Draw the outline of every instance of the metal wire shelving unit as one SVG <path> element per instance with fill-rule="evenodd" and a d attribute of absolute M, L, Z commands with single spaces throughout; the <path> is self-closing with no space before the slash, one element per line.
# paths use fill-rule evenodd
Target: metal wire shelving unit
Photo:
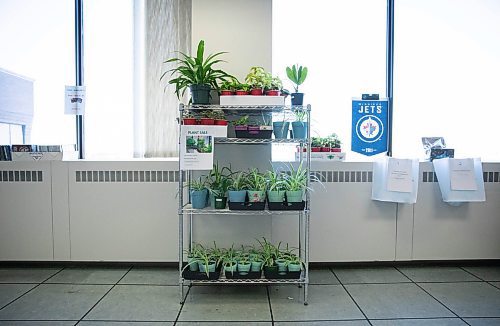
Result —
<path fill-rule="evenodd" d="M 305 209 L 300 211 L 286 210 L 260 210 L 246 210 L 212 209 L 208 208 L 202 209 L 193 209 L 190 204 L 188 196 L 184 196 L 184 182 L 189 179 L 192 171 L 182 170 L 179 159 L 179 172 L 183 177 L 179 177 L 179 206 L 178 210 L 179 222 L 179 290 L 180 302 L 183 303 L 185 299 L 184 287 L 199 284 L 207 285 L 212 284 L 248 285 L 253 284 L 287 284 L 297 285 L 303 288 L 304 299 L 303 304 L 308 305 L 309 265 L 309 238 L 310 216 L 310 195 L 309 191 L 310 181 L 308 177 L 307 183 Z M 267 279 L 263 276 L 258 279 L 226 279 L 223 272 L 217 280 L 189 280 L 183 278 L 184 254 L 184 228 L 187 227 L 188 241 L 188 250 L 191 250 L 193 218 L 196 215 L 254 215 L 262 216 L 285 215 L 293 215 L 298 216 L 299 233 L 298 231 L 299 253 L 305 267 L 298 279 Z M 254 115 L 266 113 L 281 114 L 288 117 L 293 116 L 294 112 L 300 111 L 305 113 L 307 126 L 307 139 L 250 139 L 217 137 L 213 140 L 215 144 L 238 144 L 242 145 L 265 144 L 298 144 L 300 148 L 300 162 L 306 163 L 308 174 L 311 170 L 310 137 L 310 116 L 311 106 L 272 106 L 250 105 L 246 106 L 192 105 L 179 104 L 179 121 L 181 121 L 184 111 L 198 112 L 205 110 L 222 110 L 229 114 L 236 114 L 240 113 Z M 183 125 L 179 122 L 179 146 L 181 146 L 181 129 Z M 303 151 L 305 145 L 307 150 Z"/>

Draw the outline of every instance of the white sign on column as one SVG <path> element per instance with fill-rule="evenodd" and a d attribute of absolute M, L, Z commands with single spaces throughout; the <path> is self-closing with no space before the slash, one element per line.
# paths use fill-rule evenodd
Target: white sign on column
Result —
<path fill-rule="evenodd" d="M 65 114 L 78 115 L 84 115 L 85 111 L 86 86 L 65 86 Z"/>

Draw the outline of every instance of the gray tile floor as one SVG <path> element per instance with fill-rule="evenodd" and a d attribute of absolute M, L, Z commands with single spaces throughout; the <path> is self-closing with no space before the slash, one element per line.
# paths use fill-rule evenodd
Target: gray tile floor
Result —
<path fill-rule="evenodd" d="M 133 325 L 139 326 L 180 325 L 279 325 L 283 326 L 302 325 L 310 326 L 319 325 L 349 326 L 374 325 L 378 326 L 395 325 L 407 326 L 420 325 L 500 325 L 500 266 L 414 267 L 327 268 L 311 270 L 309 293 L 309 306 L 303 306 L 302 290 L 293 285 L 273 286 L 197 286 L 189 289 L 185 304 L 179 304 L 177 271 L 172 268 L 131 267 L 55 268 L 10 268 L 0 267 L 0 325 L 58 325 L 110 326 Z"/>

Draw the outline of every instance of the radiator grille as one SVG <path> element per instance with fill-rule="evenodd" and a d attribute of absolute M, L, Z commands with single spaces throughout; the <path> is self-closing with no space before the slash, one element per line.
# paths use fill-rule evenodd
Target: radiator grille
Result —
<path fill-rule="evenodd" d="M 500 172 L 496 171 L 483 171 L 483 181 L 486 183 L 496 183 L 500 182 Z M 422 174 L 422 180 L 424 183 L 431 182 L 438 182 L 437 176 L 436 176 L 435 172 L 431 172 L 425 171 Z"/>
<path fill-rule="evenodd" d="M 323 183 L 368 183 L 372 182 L 372 171 L 312 171 L 311 173 L 315 178 Z M 313 179 L 312 182 L 316 182 Z"/>
<path fill-rule="evenodd" d="M 75 182 L 108 183 L 152 183 L 179 182 L 179 175 L 178 171 L 152 170 L 88 170 L 84 171 L 75 171 Z"/>
<path fill-rule="evenodd" d="M 43 182 L 43 171 L 36 170 L 2 170 L 0 173 L 0 182 Z"/>

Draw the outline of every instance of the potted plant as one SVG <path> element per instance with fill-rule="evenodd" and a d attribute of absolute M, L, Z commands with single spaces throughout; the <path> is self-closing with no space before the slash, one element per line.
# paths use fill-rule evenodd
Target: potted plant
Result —
<path fill-rule="evenodd" d="M 270 207 L 272 203 L 278 203 L 280 204 L 284 202 L 285 196 L 285 186 L 282 173 L 275 171 L 271 170 L 266 172 L 267 190 L 267 196 Z"/>
<path fill-rule="evenodd" d="M 202 125 L 214 125 L 215 121 L 212 110 L 205 110 L 201 112 L 201 116 L 200 123 Z"/>
<path fill-rule="evenodd" d="M 243 138 L 247 135 L 248 127 L 249 115 L 248 115 L 241 117 L 237 120 L 233 121 L 232 123 L 234 126 L 235 133 L 237 138 Z"/>
<path fill-rule="evenodd" d="M 250 87 L 248 84 L 244 83 L 239 83 L 234 87 L 236 87 L 235 92 L 236 95 L 239 96 L 245 95 L 249 95 Z"/>
<path fill-rule="evenodd" d="M 227 52 L 220 52 L 209 55 L 205 58 L 204 55 L 204 42 L 202 39 L 198 45 L 196 55 L 194 57 L 178 51 L 180 56 L 175 58 L 168 59 L 163 63 L 176 63 L 177 67 L 164 72 L 160 78 L 160 81 L 170 72 L 168 84 L 175 85 L 175 92 L 179 100 L 184 96 L 186 89 L 190 88 L 192 97 L 191 102 L 196 105 L 205 105 L 209 104 L 211 89 L 219 89 L 218 83 L 226 80 L 230 80 L 235 78 L 222 70 L 214 68 L 214 64 L 222 62 L 218 57 Z"/>
<path fill-rule="evenodd" d="M 230 80 L 225 80 L 221 83 L 220 88 L 220 96 L 227 96 L 234 95 L 235 93 L 236 87 L 239 83 L 236 79 L 232 79 Z"/>
<path fill-rule="evenodd" d="M 229 203 L 243 203 L 246 201 L 247 189 L 247 178 L 245 172 L 239 172 L 235 174 L 234 173 L 231 179 L 231 183 L 229 187 L 228 193 Z"/>
<path fill-rule="evenodd" d="M 224 111 L 220 110 L 213 110 L 211 116 L 214 120 L 214 125 L 220 125 L 225 126 L 228 124 L 226 119 Z"/>
<path fill-rule="evenodd" d="M 246 83 L 250 84 L 250 94 L 253 95 L 263 95 L 263 90 L 265 82 L 266 74 L 266 73 L 263 67 L 251 67 L 250 71 L 247 75 L 245 79 Z"/>
<path fill-rule="evenodd" d="M 273 128 L 271 124 L 272 118 L 271 116 L 267 116 L 262 113 L 262 123 L 259 124 L 259 132 L 257 136 L 257 138 L 266 139 L 271 139 L 273 132 Z"/>
<path fill-rule="evenodd" d="M 286 119 L 285 112 L 283 112 L 283 117 L 281 121 L 274 121 L 273 124 L 273 132 L 276 139 L 286 139 L 288 136 L 289 127 L 289 123 Z"/>
<path fill-rule="evenodd" d="M 192 208 L 197 209 L 202 209 L 206 207 L 208 194 L 208 190 L 206 187 L 206 179 L 202 179 L 201 177 L 192 181 L 188 183 Z"/>
<path fill-rule="evenodd" d="M 304 94 L 299 92 L 299 87 L 305 80 L 307 76 L 308 72 L 308 68 L 300 66 L 298 64 L 286 68 L 286 72 L 287 76 L 294 84 L 294 90 L 295 92 L 291 94 L 291 102 L 292 106 L 296 106 L 303 105 L 303 98 Z"/>
<path fill-rule="evenodd" d="M 185 125 L 196 125 L 197 123 L 196 119 L 193 113 L 188 111 L 183 111 L 183 118 L 182 123 Z"/>
<path fill-rule="evenodd" d="M 331 134 L 325 138 L 325 147 L 329 149 L 328 150 L 328 152 L 341 152 L 341 141 L 337 134 L 335 133 L 333 133 Z M 326 152 L 327 150 L 323 150 Z"/>
<path fill-rule="evenodd" d="M 214 164 L 213 168 L 210 173 L 208 177 L 207 186 L 210 196 L 210 202 L 212 207 L 216 209 L 222 209 L 226 208 L 227 199 L 226 194 L 228 190 L 231 183 L 230 175 L 231 173 L 230 168 L 226 167 L 219 168 L 218 164 Z"/>
<path fill-rule="evenodd" d="M 215 273 L 217 267 L 220 261 L 220 256 L 217 256 L 213 250 L 209 248 L 205 248 L 200 244 L 197 245 L 197 251 L 196 255 L 198 259 L 198 265 L 199 271 L 206 274 L 208 279 L 210 277 L 210 273 Z"/>
<path fill-rule="evenodd" d="M 281 79 L 278 77 L 273 77 L 270 73 L 266 73 L 264 84 L 265 91 L 267 96 L 279 96 L 280 92 L 283 87 Z"/>
<path fill-rule="evenodd" d="M 237 270 L 237 257 L 236 253 L 234 249 L 234 243 L 230 248 L 222 251 L 221 262 L 222 260 L 222 266 L 224 270 L 226 277 L 230 277 L 234 275 L 234 274 Z"/>
<path fill-rule="evenodd" d="M 324 143 L 322 138 L 320 137 L 312 137 L 311 140 L 311 152 L 320 152 L 322 151 L 322 147 Z"/>
<path fill-rule="evenodd" d="M 247 174 L 247 184 L 248 190 L 247 190 L 249 202 L 254 203 L 265 202 L 266 194 L 266 180 L 264 176 L 258 170 L 254 168 Z"/>
<path fill-rule="evenodd" d="M 292 122 L 292 126 L 293 138 L 296 139 L 303 139 L 307 138 L 307 123 L 304 121 L 306 117 L 307 112 L 304 110 L 297 108 L 293 111 L 295 117 L 295 121 Z"/>
<path fill-rule="evenodd" d="M 284 174 L 284 184 L 286 191 L 286 198 L 288 203 L 302 203 L 304 194 L 307 187 L 307 181 L 309 177 L 307 169 L 303 167 L 301 162 L 296 170 L 291 163 L 289 166 L 289 170 L 288 173 Z"/>

